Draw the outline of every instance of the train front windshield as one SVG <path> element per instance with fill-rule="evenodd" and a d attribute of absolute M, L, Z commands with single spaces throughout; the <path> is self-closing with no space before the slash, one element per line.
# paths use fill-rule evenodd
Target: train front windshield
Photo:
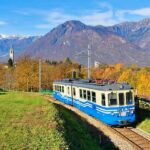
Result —
<path fill-rule="evenodd" d="M 111 106 L 117 106 L 132 105 L 134 103 L 133 92 L 131 91 L 127 91 L 129 92 L 124 92 L 116 93 L 112 92 L 108 94 L 108 105 Z"/>

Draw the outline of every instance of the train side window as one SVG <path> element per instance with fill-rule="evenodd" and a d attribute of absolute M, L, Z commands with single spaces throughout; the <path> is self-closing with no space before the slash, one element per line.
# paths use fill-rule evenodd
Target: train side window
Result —
<path fill-rule="evenodd" d="M 83 94 L 81 88 L 80 91 L 80 98 L 83 98 Z"/>
<path fill-rule="evenodd" d="M 108 102 L 109 106 L 112 106 L 113 104 L 113 106 L 116 105 L 117 105 L 117 94 L 112 92 L 113 93 L 109 93 L 108 96 Z"/>
<path fill-rule="evenodd" d="M 86 99 L 86 90 L 83 90 L 83 98 Z"/>
<path fill-rule="evenodd" d="M 91 100 L 91 92 L 89 91 L 87 91 L 87 98 L 90 102 Z"/>
<path fill-rule="evenodd" d="M 76 91 L 74 87 L 73 90 L 73 95 L 76 96 Z"/>
<path fill-rule="evenodd" d="M 126 104 L 128 105 L 133 103 L 133 95 L 131 91 L 129 92 L 127 92 L 126 95 Z"/>
<path fill-rule="evenodd" d="M 94 92 L 92 92 L 92 102 L 96 102 L 96 93 Z"/>
<path fill-rule="evenodd" d="M 64 86 L 62 86 L 62 91 L 64 94 Z"/>
<path fill-rule="evenodd" d="M 124 93 L 119 93 L 119 104 L 120 106 L 124 105 Z"/>
<path fill-rule="evenodd" d="M 70 94 L 70 88 L 68 86 L 68 94 Z"/>
<path fill-rule="evenodd" d="M 102 106 L 106 106 L 106 101 L 105 94 L 103 94 L 101 95 L 102 101 Z"/>

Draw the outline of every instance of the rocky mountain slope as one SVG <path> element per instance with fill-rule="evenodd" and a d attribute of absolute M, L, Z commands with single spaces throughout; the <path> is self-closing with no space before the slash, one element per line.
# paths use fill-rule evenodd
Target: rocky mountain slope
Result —
<path fill-rule="evenodd" d="M 92 64 L 94 61 L 98 61 L 101 63 L 119 63 L 145 65 L 150 65 L 150 48 L 149 50 L 150 44 L 149 45 L 150 37 L 149 38 L 150 31 L 150 19 L 146 19 L 138 22 L 127 22 L 116 25 L 110 27 L 98 26 L 89 26 L 84 24 L 79 21 L 68 21 L 62 24 L 55 28 L 45 35 L 38 39 L 34 42 L 27 48 L 25 50 L 23 54 L 27 54 L 33 57 L 40 57 L 45 59 L 54 60 L 62 60 L 67 57 L 71 57 L 70 58 L 80 62 L 80 63 L 87 64 L 87 48 L 89 43 L 92 47 L 91 51 L 92 55 Z"/>
<path fill-rule="evenodd" d="M 144 19 L 144 20 L 137 22 L 125 22 L 108 28 L 108 30 L 118 35 L 119 36 L 123 37 L 127 40 L 129 40 L 129 41 L 143 49 L 150 51 L 150 23 L 150 19 Z"/>

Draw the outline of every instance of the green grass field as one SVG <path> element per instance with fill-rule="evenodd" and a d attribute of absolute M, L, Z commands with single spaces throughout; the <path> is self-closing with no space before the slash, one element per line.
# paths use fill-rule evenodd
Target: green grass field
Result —
<path fill-rule="evenodd" d="M 147 119 L 145 120 L 141 123 L 138 125 L 138 129 L 139 128 L 143 130 L 148 133 L 150 133 L 150 119 Z"/>
<path fill-rule="evenodd" d="M 84 120 L 82 120 L 70 111 L 48 102 L 44 98 L 38 94 L 32 93 L 28 93 L 14 92 L 8 93 L 0 93 L 0 149 L 44 149 L 42 150 L 48 149 L 56 150 L 60 149 L 83 150 L 91 149 L 89 150 L 110 149 L 115 149 L 112 144 L 106 144 L 100 148 L 99 139 L 97 133 L 93 133 L 93 130 L 89 127 L 87 125 Z"/>
<path fill-rule="evenodd" d="M 148 133 L 150 133 L 150 110 L 142 109 L 142 108 L 138 110 L 137 109 L 136 119 L 136 123 L 137 125 L 135 126 L 143 130 Z"/>

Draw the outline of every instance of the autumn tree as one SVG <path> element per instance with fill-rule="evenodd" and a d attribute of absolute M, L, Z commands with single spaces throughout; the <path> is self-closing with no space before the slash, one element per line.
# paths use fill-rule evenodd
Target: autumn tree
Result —
<path fill-rule="evenodd" d="M 138 82 L 137 86 L 138 94 L 143 95 L 150 95 L 150 71 L 145 68 L 144 68 L 140 70 L 137 75 L 137 84 Z"/>
<path fill-rule="evenodd" d="M 38 81 L 38 62 L 37 60 L 33 60 L 29 57 L 25 57 L 23 58 L 19 60 L 18 60 L 15 71 L 15 87 L 20 90 L 29 91 L 33 91 L 31 90 L 37 91 L 38 89 L 39 84 Z"/>
<path fill-rule="evenodd" d="M 2 88 L 4 84 L 4 78 L 5 72 L 4 65 L 0 64 L 0 87 Z"/>
<path fill-rule="evenodd" d="M 114 80 L 120 82 L 127 82 L 133 86 L 134 88 L 138 90 L 138 94 L 141 95 L 150 95 L 150 67 L 140 67 L 136 65 L 126 66 L 122 64 L 117 64 L 109 65 L 105 64 L 101 64 L 97 67 L 91 67 L 92 78 L 95 79 L 99 78 L 103 79 L 107 79 Z M 13 89 L 27 91 L 38 91 L 39 85 L 39 64 L 38 60 L 30 58 L 31 57 L 26 57 L 19 59 L 16 64 L 16 67 L 10 67 L 6 69 L 3 65 L 0 65 L 0 87 L 4 86 L 8 89 Z M 44 60 L 42 62 L 41 68 L 42 89 L 52 89 L 52 85 L 54 80 L 59 80 L 65 78 L 72 78 L 72 72 L 75 71 L 77 72 L 77 78 L 87 78 L 87 67 L 79 64 L 67 58 L 63 61 L 58 62 L 54 61 Z"/>

